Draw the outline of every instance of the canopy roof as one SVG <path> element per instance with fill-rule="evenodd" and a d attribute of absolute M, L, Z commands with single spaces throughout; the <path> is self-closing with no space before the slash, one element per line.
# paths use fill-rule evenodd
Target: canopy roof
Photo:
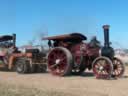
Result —
<path fill-rule="evenodd" d="M 72 34 L 68 34 L 56 36 L 46 37 L 42 39 L 45 40 L 55 40 L 53 41 L 58 40 L 67 40 L 65 41 L 70 40 L 77 40 L 75 39 L 80 40 L 87 40 L 87 37 L 80 33 L 70 33 Z"/>
<path fill-rule="evenodd" d="M 11 40 L 13 40 L 13 36 L 9 35 L 3 35 L 5 36 L 0 36 L 0 42 Z"/>

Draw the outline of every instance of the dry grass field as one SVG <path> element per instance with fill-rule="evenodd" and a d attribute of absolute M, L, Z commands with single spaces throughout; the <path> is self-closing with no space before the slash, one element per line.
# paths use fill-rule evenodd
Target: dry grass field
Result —
<path fill-rule="evenodd" d="M 79 76 L 62 77 L 52 76 L 51 74 L 47 73 L 29 74 L 24 75 L 20 75 L 15 72 L 0 72 L 0 96 L 128 96 L 128 67 L 126 67 L 126 71 L 123 77 L 116 80 L 100 80 L 95 78 L 92 73 L 84 73 L 83 75 Z"/>

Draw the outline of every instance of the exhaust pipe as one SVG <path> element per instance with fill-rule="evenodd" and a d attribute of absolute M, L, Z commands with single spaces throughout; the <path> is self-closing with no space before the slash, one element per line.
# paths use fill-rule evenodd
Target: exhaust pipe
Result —
<path fill-rule="evenodd" d="M 105 25 L 103 26 L 104 34 L 104 47 L 110 47 L 109 36 L 109 27 L 111 26 L 107 25 Z"/>
<path fill-rule="evenodd" d="M 101 55 L 104 56 L 109 57 L 107 58 L 113 59 L 115 53 L 113 48 L 110 46 L 109 37 L 109 27 L 111 26 L 107 25 L 105 25 L 103 26 L 104 32 L 104 46 L 101 50 Z"/>
<path fill-rule="evenodd" d="M 13 34 L 13 46 L 16 46 L 16 34 Z"/>

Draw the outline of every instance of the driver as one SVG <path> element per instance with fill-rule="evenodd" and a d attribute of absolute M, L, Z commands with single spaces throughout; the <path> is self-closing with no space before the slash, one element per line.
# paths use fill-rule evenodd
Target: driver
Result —
<path fill-rule="evenodd" d="M 97 40 L 96 36 L 93 36 L 89 44 L 90 44 L 90 47 L 101 47 L 101 45 L 99 41 Z"/>
<path fill-rule="evenodd" d="M 8 47 L 8 54 L 10 54 L 14 53 L 18 50 L 17 47 L 13 46 L 12 45 L 9 49 Z"/>

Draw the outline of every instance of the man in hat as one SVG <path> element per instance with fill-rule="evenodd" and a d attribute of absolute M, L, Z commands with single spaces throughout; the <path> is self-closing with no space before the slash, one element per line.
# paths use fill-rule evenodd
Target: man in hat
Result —
<path fill-rule="evenodd" d="M 89 44 L 91 45 L 89 46 L 93 48 L 97 47 L 101 47 L 101 45 L 99 41 L 97 40 L 96 36 L 93 36 Z"/>

